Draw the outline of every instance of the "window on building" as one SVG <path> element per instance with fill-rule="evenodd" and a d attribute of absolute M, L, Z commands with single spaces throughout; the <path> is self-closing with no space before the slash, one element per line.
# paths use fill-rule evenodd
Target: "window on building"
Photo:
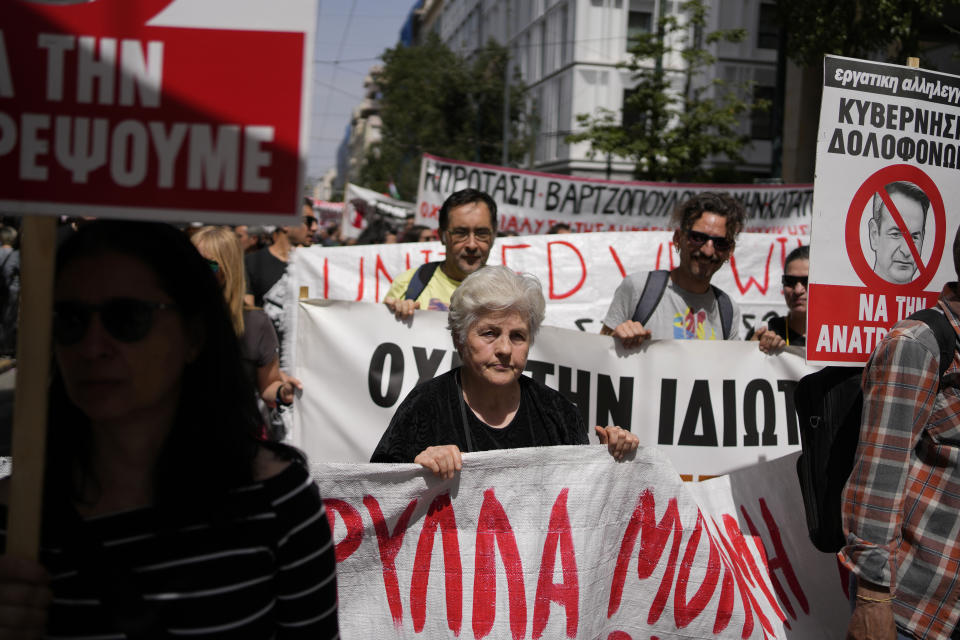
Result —
<path fill-rule="evenodd" d="M 757 32 L 757 47 L 764 49 L 777 49 L 779 46 L 779 26 L 777 22 L 777 17 L 776 4 L 761 3 L 759 7 L 759 14 Z"/>
<path fill-rule="evenodd" d="M 569 44 L 568 41 L 568 12 L 567 5 L 565 4 L 561 6 L 559 13 L 560 27 L 560 66 L 565 65 L 568 61 Z"/>
<path fill-rule="evenodd" d="M 653 20 L 653 4 L 652 0 L 630 0 L 630 7 L 628 15 L 627 28 L 627 40 L 626 45 L 628 51 L 631 46 L 633 38 L 640 35 L 652 33 L 654 27 Z"/>
<path fill-rule="evenodd" d="M 767 105 L 767 109 L 755 109 L 751 112 L 750 121 L 750 134 L 753 139 L 762 140 L 772 140 L 774 132 L 774 125 L 772 115 L 772 104 L 775 97 L 775 87 L 755 85 L 753 89 L 753 96 L 754 102 L 766 101 Z"/>
<path fill-rule="evenodd" d="M 539 31 L 540 37 L 540 61 L 539 78 L 545 77 L 549 70 L 548 61 L 548 56 L 547 29 L 546 20 L 541 20 Z"/>
<path fill-rule="evenodd" d="M 622 114 L 621 120 L 623 129 L 629 129 L 637 125 L 642 126 L 646 119 L 644 114 L 639 111 L 636 107 L 631 107 L 629 103 L 629 98 L 636 93 L 637 89 L 627 89 L 623 91 Z"/>

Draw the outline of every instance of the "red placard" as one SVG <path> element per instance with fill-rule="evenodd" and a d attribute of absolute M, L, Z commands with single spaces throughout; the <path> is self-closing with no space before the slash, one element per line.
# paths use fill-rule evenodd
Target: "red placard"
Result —
<path fill-rule="evenodd" d="M 829 302 L 809 305 L 807 319 L 807 360 L 814 362 L 853 363 L 862 364 L 892 325 L 917 311 L 934 306 L 939 295 L 938 291 L 928 292 L 917 289 L 900 292 L 877 288 L 810 283 L 808 296 L 812 300 Z"/>
<path fill-rule="evenodd" d="M 105 0 L 65 5 L 9 0 L 0 4 L 0 155 L 0 208 L 13 212 L 75 214 L 151 219 L 287 223 L 297 218 L 302 183 L 307 34 L 302 30 L 245 30 L 197 27 L 156 26 L 149 24 L 172 0 Z"/>

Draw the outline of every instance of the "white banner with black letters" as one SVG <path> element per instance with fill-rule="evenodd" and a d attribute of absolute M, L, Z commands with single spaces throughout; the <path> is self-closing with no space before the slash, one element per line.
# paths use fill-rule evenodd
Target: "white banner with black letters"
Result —
<path fill-rule="evenodd" d="M 643 446 L 656 446 L 666 453 L 681 474 L 693 477 L 713 476 L 799 450 L 797 422 L 792 397 L 795 381 L 812 369 L 796 354 L 762 355 L 755 342 L 692 341 L 678 340 L 653 341 L 627 352 L 612 337 L 542 326 L 529 355 L 526 374 L 561 392 L 577 404 L 588 426 L 616 424 L 634 431 Z M 312 461 L 359 462 L 368 460 L 399 403 L 419 381 L 431 379 L 458 363 L 446 325 L 446 312 L 418 311 L 410 323 L 399 323 L 382 304 L 301 300 L 297 306 L 296 374 L 306 389 L 296 402 L 290 441 L 305 450 Z"/>
<path fill-rule="evenodd" d="M 442 202 L 454 192 L 468 187 L 487 192 L 497 204 L 499 212 L 498 229 L 522 234 L 544 234 L 556 223 L 566 223 L 576 232 L 657 230 L 671 229 L 670 216 L 679 203 L 703 191 L 718 191 L 728 193 L 743 204 L 746 214 L 746 231 L 808 235 L 814 188 L 809 184 L 774 185 L 732 184 L 704 184 L 620 181 L 545 173 L 443 158 L 425 154 L 422 159 L 417 202 L 417 222 L 430 225 L 435 224 Z"/>

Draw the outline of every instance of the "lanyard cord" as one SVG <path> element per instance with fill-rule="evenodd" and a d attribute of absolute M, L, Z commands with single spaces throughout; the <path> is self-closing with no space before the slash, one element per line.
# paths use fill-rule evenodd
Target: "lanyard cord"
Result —
<path fill-rule="evenodd" d="M 458 369 L 455 374 L 456 385 L 463 430 L 465 439 L 466 448 L 466 452 L 470 452 L 473 448 L 471 433 L 466 414 L 465 404 L 460 374 L 460 370 Z"/>
<path fill-rule="evenodd" d="M 467 446 L 466 452 L 473 450 L 473 446 L 470 427 L 468 422 L 460 373 L 459 368 L 455 374 L 462 425 L 464 433 L 466 446 Z M 527 424 L 531 442 L 531 446 L 537 446 L 532 423 L 528 415 Z M 518 404 L 517 413 L 521 410 Z M 523 394 L 521 389 L 521 404 Z"/>

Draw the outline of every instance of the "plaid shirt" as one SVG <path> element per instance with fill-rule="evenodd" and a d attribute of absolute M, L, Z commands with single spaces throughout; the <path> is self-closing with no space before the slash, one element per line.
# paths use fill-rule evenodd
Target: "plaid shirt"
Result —
<path fill-rule="evenodd" d="M 903 320 L 894 327 L 873 353 L 863 374 L 864 401 L 860 437 L 855 463 L 843 493 L 842 506 L 847 543 L 838 557 L 852 571 L 870 582 L 889 586 L 894 595 L 893 610 L 898 623 L 919 638 L 948 639 L 960 616 L 957 600 L 960 595 L 960 367 L 956 354 L 938 389 L 939 349 L 934 332 L 921 321 Z M 960 335 L 960 283 L 949 283 L 941 293 L 938 305 Z"/>

